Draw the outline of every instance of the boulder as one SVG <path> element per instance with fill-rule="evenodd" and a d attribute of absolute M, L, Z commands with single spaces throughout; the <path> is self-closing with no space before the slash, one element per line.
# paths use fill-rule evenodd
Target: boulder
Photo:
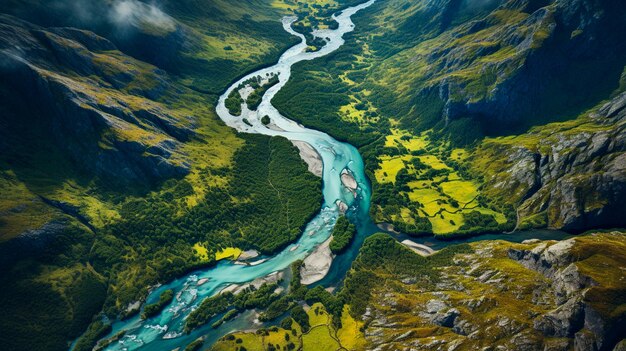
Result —
<path fill-rule="evenodd" d="M 546 314 L 541 316 L 534 321 L 534 328 L 544 333 L 544 335 L 552 337 L 566 337 L 570 338 L 583 327 L 585 319 L 584 314 L 584 305 L 580 298 L 572 298 L 556 309 Z"/>
<path fill-rule="evenodd" d="M 456 319 L 460 314 L 460 313 L 456 308 L 452 308 L 445 311 L 446 312 L 441 312 L 441 311 L 437 313 L 431 318 L 431 322 L 434 324 L 445 327 L 452 328 Z"/>

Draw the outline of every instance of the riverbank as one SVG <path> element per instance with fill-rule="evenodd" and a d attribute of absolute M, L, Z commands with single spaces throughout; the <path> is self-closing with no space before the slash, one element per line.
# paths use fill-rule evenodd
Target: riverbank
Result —
<path fill-rule="evenodd" d="M 436 252 L 436 251 L 429 247 L 425 245 L 416 243 L 416 242 L 406 239 L 402 241 L 401 240 L 401 244 L 407 247 L 413 251 L 414 252 L 424 257 L 429 256 Z"/>
<path fill-rule="evenodd" d="M 332 235 L 330 238 L 316 248 L 303 262 L 300 273 L 301 277 L 301 284 L 308 285 L 315 283 L 323 279 L 329 271 L 333 261 L 334 256 L 330 249 L 330 243 L 332 240 Z"/>
<path fill-rule="evenodd" d="M 302 159 L 308 166 L 308 170 L 313 174 L 321 178 L 323 174 L 323 162 L 321 157 L 319 153 L 309 144 L 305 142 L 296 140 L 291 140 L 292 144 L 298 148 Z"/>

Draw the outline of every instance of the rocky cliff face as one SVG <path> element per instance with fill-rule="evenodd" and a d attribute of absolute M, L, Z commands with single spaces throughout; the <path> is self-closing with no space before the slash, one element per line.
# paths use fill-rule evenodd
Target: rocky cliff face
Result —
<path fill-rule="evenodd" d="M 51 142 L 85 173 L 96 175 L 115 183 L 151 182 L 186 174 L 189 167 L 179 150 L 181 142 L 187 141 L 193 134 L 189 128 L 194 123 L 190 117 L 171 111 L 153 99 L 158 99 L 171 87 L 164 72 L 126 56 L 118 51 L 111 42 L 88 31 L 66 28 L 45 29 L 3 14 L 0 18 L 0 75 L 2 79 L 2 99 L 8 111 L 0 117 L 5 127 L 0 133 L 4 134 L 2 149 L 12 150 L 11 142 L 27 146 L 30 141 L 18 139 L 23 129 L 42 129 L 49 137 Z"/>
<path fill-rule="evenodd" d="M 621 37 L 614 32 L 626 30 L 626 19 L 619 9 L 621 5 L 615 1 L 580 1 L 507 2 L 486 18 L 471 23 L 458 34 L 468 36 L 490 28 L 499 16 L 509 15 L 508 22 L 482 39 L 489 43 L 498 43 L 494 46 L 489 45 L 473 52 L 461 47 L 436 53 L 432 59 L 446 62 L 445 70 L 452 72 L 470 68 L 480 71 L 480 76 L 468 78 L 454 73 L 438 86 L 439 96 L 445 103 L 443 115 L 448 120 L 466 117 L 476 118 L 487 123 L 498 122 L 500 127 L 518 123 L 524 124 L 524 120 L 539 121 L 574 110 L 605 96 L 616 87 L 626 59 L 626 48 Z"/>
<path fill-rule="evenodd" d="M 626 332 L 624 325 L 626 317 L 616 310 L 607 311 L 591 298 L 594 289 L 602 291 L 601 284 L 611 285 L 615 283 L 606 279 L 601 272 L 589 271 L 589 263 L 596 252 L 586 252 L 584 246 L 578 243 L 576 239 L 570 239 L 552 245 L 541 243 L 530 250 L 510 248 L 508 252 L 510 258 L 519 262 L 526 267 L 542 274 L 552 281 L 555 300 L 558 307 L 533 321 L 534 329 L 541 331 L 546 337 L 561 337 L 574 338 L 574 349 L 579 350 L 611 350 L 621 339 Z M 600 245 L 606 245 L 607 253 L 614 253 L 622 248 L 623 243 L 616 242 L 614 237 L 607 236 L 608 242 Z M 593 244 L 605 238 L 599 237 L 578 240 Z M 617 306 L 624 302 L 622 297 L 610 303 Z M 613 260 L 624 255 L 609 256 Z M 598 281 L 589 273 L 601 277 Z M 608 246 L 616 243 L 616 247 Z"/>
<path fill-rule="evenodd" d="M 618 227 L 626 225 L 626 98 L 626 93 L 622 93 L 590 113 L 570 122 L 550 124 L 516 137 L 491 139 L 484 142 L 478 150 L 475 159 L 476 170 L 486 175 L 486 186 L 491 194 L 519 204 L 520 224 L 525 225 L 545 224 L 550 227 L 578 231 L 596 227 Z"/>

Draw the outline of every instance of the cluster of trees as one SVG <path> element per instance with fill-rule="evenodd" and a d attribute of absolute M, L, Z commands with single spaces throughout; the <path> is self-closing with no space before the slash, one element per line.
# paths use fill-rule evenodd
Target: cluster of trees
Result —
<path fill-rule="evenodd" d="M 300 279 L 301 281 L 301 269 L 303 265 L 303 260 L 297 260 L 292 263 L 291 266 L 292 279 L 291 279 L 289 287 L 289 294 L 296 300 L 303 300 L 305 296 L 307 291 L 307 287 L 301 284 Z"/>
<path fill-rule="evenodd" d="M 103 319 L 98 317 L 95 321 L 91 323 L 87 329 L 83 334 L 77 341 L 73 349 L 73 350 L 78 351 L 91 351 L 93 347 L 97 342 L 101 338 L 105 336 L 111 332 L 112 328 L 111 324 L 102 320 Z"/>
<path fill-rule="evenodd" d="M 212 328 L 218 328 L 222 324 L 232 319 L 237 315 L 240 313 L 237 309 L 232 309 L 227 312 L 217 321 L 212 324 Z"/>
<path fill-rule="evenodd" d="M 409 223 L 398 221 L 393 221 L 394 228 L 401 232 L 412 235 L 419 235 L 423 234 L 432 233 L 432 224 L 428 218 L 419 216 L 417 211 L 412 211 L 413 216 L 411 218 L 413 219 L 413 223 Z"/>
<path fill-rule="evenodd" d="M 141 316 L 142 319 L 146 319 L 154 316 L 161 312 L 164 307 L 171 303 L 174 297 L 174 290 L 168 289 L 161 293 L 158 301 L 154 303 L 146 305 Z"/>
<path fill-rule="evenodd" d="M 240 116 L 242 112 L 242 108 L 241 106 L 244 102 L 244 100 L 239 91 L 248 85 L 254 90 L 247 96 L 245 101 L 249 109 L 253 111 L 257 109 L 262 100 L 262 97 L 268 89 L 275 85 L 279 82 L 279 78 L 277 75 L 268 73 L 268 78 L 266 82 L 263 81 L 263 77 L 257 76 L 251 78 L 241 83 L 230 93 L 225 101 L 225 105 L 231 115 Z"/>
<path fill-rule="evenodd" d="M 289 296 L 284 296 L 272 302 L 263 313 L 260 313 L 259 320 L 264 321 L 270 321 L 276 319 L 282 315 L 291 308 L 294 304 L 293 299 Z"/>
<path fill-rule="evenodd" d="M 330 248 L 333 253 L 338 254 L 344 251 L 349 245 L 352 241 L 354 237 L 356 232 L 356 227 L 344 216 L 339 217 L 335 226 L 332 232 L 333 239 L 332 239 L 330 244 Z"/>
<path fill-rule="evenodd" d="M 188 334 L 192 330 L 208 322 L 217 315 L 222 313 L 227 312 L 218 322 L 214 323 L 215 328 L 224 321 L 234 317 L 238 313 L 244 310 L 258 308 L 266 308 L 280 296 L 274 292 L 279 285 L 273 283 L 271 284 L 264 284 L 257 290 L 254 286 L 250 286 L 243 291 L 235 295 L 231 292 L 226 292 L 206 299 L 199 305 L 197 309 L 190 313 L 185 322 L 185 330 Z"/>
<path fill-rule="evenodd" d="M 225 102 L 225 106 L 229 111 L 230 114 L 234 116 L 240 116 L 242 112 L 242 108 L 241 106 L 244 101 L 239 92 L 240 88 L 235 88 L 228 96 Z"/>
<path fill-rule="evenodd" d="M 473 211 L 464 214 L 464 225 L 459 229 L 464 230 L 469 230 L 475 228 L 497 228 L 498 224 L 494 217 L 488 214 L 483 214 L 478 211 Z"/>
<path fill-rule="evenodd" d="M 246 102 L 249 109 L 255 111 L 258 107 L 262 100 L 262 98 L 266 91 L 278 83 L 279 83 L 279 79 L 278 75 L 271 74 L 271 76 L 265 84 L 256 83 L 256 86 L 253 85 L 254 90 L 247 98 Z M 260 79 L 257 81 L 260 82 Z"/>
<path fill-rule="evenodd" d="M 207 298 L 202 302 L 198 308 L 191 313 L 189 315 L 185 321 L 185 330 L 188 334 L 192 330 L 206 323 L 216 315 L 224 312 L 232 306 L 235 296 L 230 292 L 226 292 L 212 297 Z"/>
<path fill-rule="evenodd" d="M 294 321 L 300 325 L 302 330 L 304 333 L 308 332 L 310 328 L 310 324 L 309 317 L 308 315 L 300 305 L 297 305 L 292 308 L 289 312 L 291 317 Z"/>
<path fill-rule="evenodd" d="M 204 343 L 203 339 L 197 339 L 185 347 L 184 351 L 199 351 L 202 347 Z"/>

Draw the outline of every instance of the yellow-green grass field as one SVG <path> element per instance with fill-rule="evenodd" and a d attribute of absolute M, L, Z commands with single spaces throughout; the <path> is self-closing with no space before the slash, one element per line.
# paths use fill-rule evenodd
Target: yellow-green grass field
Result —
<path fill-rule="evenodd" d="M 303 350 L 337 350 L 341 347 L 337 340 L 331 336 L 331 330 L 329 326 L 325 325 L 321 325 L 313 328 L 306 334 L 302 335 L 302 342 Z"/>
<path fill-rule="evenodd" d="M 488 208 L 479 207 L 475 200 L 480 194 L 480 184 L 474 179 L 465 179 L 455 172 L 447 160 L 461 163 L 465 161 L 468 156 L 467 150 L 459 148 L 452 149 L 448 158 L 442 156 L 449 144 L 433 146 L 428 139 L 428 131 L 414 137 L 407 131 L 401 130 L 396 126 L 391 129 L 385 140 L 385 147 L 398 147 L 406 152 L 421 151 L 423 155 L 415 156 L 406 153 L 394 156 L 386 155 L 378 156 L 379 165 L 374 174 L 378 183 L 396 183 L 396 178 L 401 169 L 405 169 L 409 175 L 414 175 L 418 179 L 407 183 L 410 190 L 405 193 L 411 203 L 420 204 L 416 214 L 407 207 L 401 207 L 399 213 L 391 214 L 389 219 L 382 218 L 378 219 L 414 224 L 416 216 L 428 218 L 431 223 L 433 234 L 442 235 L 453 233 L 461 228 L 464 223 L 464 214 L 475 210 L 481 213 L 493 216 L 499 224 L 506 223 L 506 218 L 503 214 Z M 416 170 L 409 163 L 416 158 L 433 170 L 447 170 L 448 174 L 434 176 L 429 179 L 420 178 L 429 172 Z M 404 194 L 403 190 L 400 195 Z"/>
<path fill-rule="evenodd" d="M 459 229 L 463 222 L 463 217 L 462 213 L 450 213 L 444 211 L 434 217 L 430 217 L 429 219 L 433 227 L 433 233 L 441 235 L 451 233 Z"/>
<path fill-rule="evenodd" d="M 192 249 L 193 249 L 196 256 L 202 261 L 208 261 L 209 257 L 208 256 L 208 251 L 206 247 L 204 247 L 201 243 L 197 243 L 193 245 Z"/>
<path fill-rule="evenodd" d="M 472 181 L 467 181 L 455 180 L 441 183 L 440 185 L 444 193 L 461 204 L 467 204 L 473 201 L 477 197 L 479 193 L 477 184 Z"/>
<path fill-rule="evenodd" d="M 350 314 L 350 310 L 348 305 L 344 305 L 341 320 L 342 327 L 336 333 L 342 347 L 348 350 L 360 350 L 365 349 L 367 342 L 361 330 L 363 329 L 364 322 L 355 320 Z"/>
<path fill-rule="evenodd" d="M 410 151 L 414 151 L 426 148 L 428 143 L 423 134 L 418 136 L 412 136 L 409 132 L 401 130 L 397 128 L 391 128 L 391 134 L 386 136 L 385 143 L 385 147 L 394 147 L 400 145 Z"/>
<path fill-rule="evenodd" d="M 235 260 L 239 257 L 242 252 L 242 250 L 238 248 L 232 247 L 227 247 L 215 253 L 215 258 L 216 260 L 229 259 Z"/>
<path fill-rule="evenodd" d="M 414 157 L 410 155 L 396 156 L 388 156 L 384 155 L 379 158 L 379 168 L 375 172 L 376 179 L 380 183 L 390 182 L 395 183 L 395 181 L 397 174 L 400 170 L 405 168 L 404 161 L 409 161 Z"/>
<path fill-rule="evenodd" d="M 436 170 L 447 169 L 451 169 L 446 164 L 437 157 L 433 155 L 426 155 L 424 156 L 418 156 L 421 162 L 422 162 L 427 165 Z"/>

